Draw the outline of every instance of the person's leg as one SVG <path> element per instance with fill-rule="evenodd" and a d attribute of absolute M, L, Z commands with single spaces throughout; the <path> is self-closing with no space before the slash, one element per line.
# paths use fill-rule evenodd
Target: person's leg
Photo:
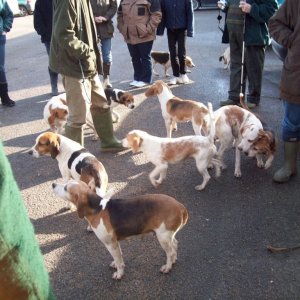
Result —
<path fill-rule="evenodd" d="M 300 136 L 300 104 L 295 104 L 284 101 L 284 107 L 285 113 L 284 118 L 282 124 L 282 138 L 284 142 L 284 163 L 282 167 L 274 174 L 273 180 L 278 183 L 283 183 L 289 181 L 291 176 L 297 173 L 297 158 L 299 146 Z"/>
<path fill-rule="evenodd" d="M 235 104 L 239 104 L 239 99 L 241 79 L 241 75 L 242 53 L 243 33 L 239 31 L 229 31 L 230 51 L 231 62 L 230 71 L 230 85 L 228 93 L 228 100 L 219 102 L 221 106 L 226 105 Z M 243 93 L 245 89 L 245 79 L 244 80 Z M 245 71 L 244 73 L 244 79 L 246 76 Z"/>
<path fill-rule="evenodd" d="M 141 59 L 141 67 L 142 65 L 140 80 L 141 81 L 145 83 L 151 83 L 152 73 L 152 67 L 151 52 L 153 44 L 153 41 L 148 41 L 150 42 L 146 42 L 138 44 L 137 47 L 138 47 Z"/>
<path fill-rule="evenodd" d="M 101 141 L 101 151 L 120 151 L 125 149 L 120 141 L 116 138 L 114 134 L 113 125 L 110 107 L 109 107 L 101 82 L 97 73 L 91 80 L 91 105 L 90 109 L 95 129 Z"/>
<path fill-rule="evenodd" d="M 8 88 L 6 76 L 5 71 L 5 49 L 6 39 L 6 35 L 0 35 L 0 94 L 2 105 L 4 105 L 8 107 L 11 107 L 15 105 L 15 101 L 11 100 L 8 94 Z"/>
<path fill-rule="evenodd" d="M 187 34 L 185 29 L 179 29 L 177 30 L 178 42 L 178 54 L 179 64 L 180 74 L 186 74 L 186 67 L 185 63 L 186 55 L 186 34 Z"/>
<path fill-rule="evenodd" d="M 180 73 L 179 68 L 179 64 L 176 46 L 177 40 L 177 32 L 174 30 L 172 30 L 168 29 L 167 32 L 168 44 L 168 48 L 169 48 L 171 64 L 174 78 L 175 77 L 179 77 Z"/>
<path fill-rule="evenodd" d="M 91 84 L 90 80 L 86 79 L 82 83 L 82 79 L 75 78 L 67 76 L 63 76 L 63 81 L 66 93 L 66 98 L 69 110 L 69 114 L 67 122 L 65 128 L 65 136 L 79 143 L 84 147 L 83 130 L 83 126 L 85 125 L 87 112 L 89 108 L 91 99 Z"/>
<path fill-rule="evenodd" d="M 134 70 L 134 80 L 137 81 L 141 81 L 142 67 L 141 59 L 138 47 L 138 45 L 127 44 L 128 48 L 131 58 Z"/>
<path fill-rule="evenodd" d="M 245 62 L 249 84 L 248 89 L 247 100 L 249 108 L 255 107 L 255 106 L 259 105 L 261 92 L 262 82 L 262 78 L 264 65 L 265 55 L 265 47 L 257 46 L 251 46 L 246 48 Z"/>
<path fill-rule="evenodd" d="M 112 61 L 111 42 L 111 38 L 109 38 L 101 40 L 101 48 L 103 63 L 103 84 L 104 88 L 108 87 L 111 88 L 112 86 L 109 79 L 111 65 Z"/>
<path fill-rule="evenodd" d="M 48 70 L 50 78 L 51 88 L 51 92 L 52 96 L 54 96 L 58 95 L 58 73 L 55 72 L 50 69 L 48 65 Z M 48 55 L 49 57 L 50 49 L 50 42 L 46 42 L 44 44 Z"/>

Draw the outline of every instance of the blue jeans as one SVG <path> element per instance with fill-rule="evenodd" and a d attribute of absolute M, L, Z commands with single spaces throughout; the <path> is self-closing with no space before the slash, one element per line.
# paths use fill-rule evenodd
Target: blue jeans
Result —
<path fill-rule="evenodd" d="M 111 63 L 112 61 L 112 55 L 111 48 L 112 50 L 111 42 L 111 38 L 109 38 L 101 40 L 100 44 L 101 46 L 102 58 L 104 63 Z"/>
<path fill-rule="evenodd" d="M 288 142 L 300 141 L 300 104 L 296 104 L 287 102 L 288 101 L 283 101 L 284 109 L 285 110 L 284 114 L 284 118 L 282 122 L 282 137 L 283 141 Z"/>
<path fill-rule="evenodd" d="M 146 42 L 138 44 L 133 45 L 131 44 L 127 44 L 129 52 L 131 56 L 133 66 L 134 70 L 134 80 L 139 81 L 141 81 L 147 83 L 151 83 L 152 71 L 152 63 L 150 54 L 152 49 L 153 41 L 148 41 L 150 42 Z"/>
<path fill-rule="evenodd" d="M 53 71 L 48 67 L 49 77 L 50 75 L 50 81 L 52 89 L 57 89 L 58 75 L 59 74 Z M 50 42 L 45 42 L 44 45 L 45 45 L 48 56 L 49 56 L 50 48 Z"/>
<path fill-rule="evenodd" d="M 6 35 L 0 35 L 0 83 L 5 83 L 7 82 L 5 72 L 5 49 L 6 39 Z"/>

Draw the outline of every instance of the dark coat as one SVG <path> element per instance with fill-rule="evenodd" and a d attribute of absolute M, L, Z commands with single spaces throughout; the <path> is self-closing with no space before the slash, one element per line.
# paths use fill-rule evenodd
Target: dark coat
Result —
<path fill-rule="evenodd" d="M 13 20 L 14 19 L 13 14 L 9 6 L 6 1 L 1 1 L 0 4 L 0 33 L 5 32 L 9 32 L 12 26 Z"/>
<path fill-rule="evenodd" d="M 161 0 L 162 21 L 159 26 L 157 33 L 159 35 L 163 35 L 164 31 L 164 28 L 171 29 L 187 29 L 187 36 L 193 37 L 194 33 L 194 16 L 192 2 L 191 0 Z"/>
<path fill-rule="evenodd" d="M 269 20 L 269 28 L 271 36 L 280 44 L 288 49 L 287 57 L 285 59 L 281 75 L 280 92 L 280 96 L 282 99 L 293 103 L 300 104 L 300 58 L 300 4 L 299 0 L 285 0 L 273 17 Z"/>
<path fill-rule="evenodd" d="M 98 23 L 94 23 L 96 24 L 97 32 L 99 38 L 102 39 L 112 38 L 113 37 L 114 29 L 112 18 L 113 18 L 117 11 L 117 0 L 90 0 L 93 11 L 94 16 L 98 17 L 101 16 L 106 18 L 107 20 L 106 22 Z"/>
<path fill-rule="evenodd" d="M 53 15 L 52 0 L 37 0 L 35 5 L 34 16 L 34 27 L 36 31 L 41 37 L 41 42 L 44 43 L 48 42 L 48 44 L 51 40 L 52 28 L 52 17 Z"/>

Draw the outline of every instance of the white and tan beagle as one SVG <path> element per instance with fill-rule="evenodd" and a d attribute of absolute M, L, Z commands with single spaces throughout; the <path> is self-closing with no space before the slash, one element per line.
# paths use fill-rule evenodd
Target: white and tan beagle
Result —
<path fill-rule="evenodd" d="M 219 58 L 220 63 L 223 59 L 224 65 L 224 69 L 230 70 L 231 59 L 230 54 L 230 47 L 228 46 L 225 50 L 223 54 L 219 57 Z"/>
<path fill-rule="evenodd" d="M 61 135 L 50 132 L 46 132 L 41 134 L 37 137 L 35 145 L 30 149 L 29 154 L 37 158 L 43 155 L 49 155 L 58 161 L 58 165 L 63 179 L 66 181 L 72 178 L 76 180 L 81 180 L 88 184 L 91 189 L 95 190 L 97 194 L 101 196 L 105 195 L 108 183 L 108 176 L 103 165 L 95 156 L 90 153 L 78 143 Z"/>
<path fill-rule="evenodd" d="M 216 139 L 218 139 L 220 143 L 217 155 L 221 160 L 226 149 L 231 148 L 233 144 L 235 148 L 235 168 L 234 175 L 237 177 L 241 177 L 241 157 L 240 152 L 244 152 L 248 156 L 253 157 L 255 156 L 257 160 L 257 166 L 260 168 L 269 168 L 274 158 L 274 154 L 276 149 L 276 141 L 274 135 L 271 131 L 264 131 L 261 121 L 250 111 L 234 105 L 228 105 L 220 108 L 214 112 Z M 265 165 L 262 159 L 263 154 L 268 156 Z M 200 134 L 199 130 L 194 133 Z M 198 127 L 194 123 L 194 128 Z"/>
<path fill-rule="evenodd" d="M 56 133 L 61 134 L 62 134 L 63 130 L 69 114 L 69 110 L 67 105 L 65 93 L 57 96 L 52 97 L 47 103 L 44 108 L 43 115 L 44 119 L 47 124 L 49 124 L 51 130 Z"/>
<path fill-rule="evenodd" d="M 134 130 L 128 133 L 126 138 L 124 138 L 122 142 L 125 147 L 131 148 L 132 152 L 134 153 L 142 151 L 155 166 L 154 170 L 149 174 L 149 178 L 153 186 L 156 187 L 165 179 L 169 163 L 174 164 L 191 157 L 195 159 L 197 169 L 203 177 L 203 182 L 195 187 L 196 190 L 203 190 L 207 184 L 211 177 L 206 169 L 212 165 L 216 168 L 216 177 L 220 176 L 220 168 L 222 164 L 220 160 L 214 157 L 218 151 L 214 143 L 214 134 L 213 126 L 211 126 L 210 135 L 206 137 L 204 136 L 187 136 L 175 138 L 164 138 L 153 136 L 144 131 L 138 130 Z"/>
<path fill-rule="evenodd" d="M 191 121 L 193 114 L 195 114 L 197 119 L 197 126 L 202 129 L 206 136 L 207 134 L 207 123 L 206 119 L 208 114 L 208 108 L 203 104 L 199 102 L 193 100 L 189 100 L 181 99 L 173 95 L 173 94 L 167 84 L 162 81 L 157 81 L 149 87 L 145 93 L 146 97 L 154 96 L 158 96 L 159 101 L 161 106 L 162 115 L 164 119 L 167 132 L 167 137 L 172 137 L 172 131 L 177 129 L 177 125 L 176 122 L 186 122 Z"/>
<path fill-rule="evenodd" d="M 77 207 L 77 211 L 79 218 L 86 218 L 95 234 L 104 245 L 113 257 L 113 262 L 109 265 L 117 270 L 113 275 L 113 279 L 121 279 L 124 274 L 125 267 L 119 241 L 135 235 L 140 235 L 152 232 L 156 234 L 157 238 L 167 257 L 166 264 L 161 267 L 160 271 L 167 274 L 171 269 L 177 258 L 177 247 L 178 243 L 175 237 L 176 233 L 187 223 L 188 217 L 188 213 L 185 207 L 172 197 L 162 194 L 147 194 L 125 199 L 114 199 L 102 198 L 89 189 L 85 183 L 72 180 L 65 184 L 59 184 L 53 183 L 53 189 L 55 194 L 67 201 L 71 202 Z"/>

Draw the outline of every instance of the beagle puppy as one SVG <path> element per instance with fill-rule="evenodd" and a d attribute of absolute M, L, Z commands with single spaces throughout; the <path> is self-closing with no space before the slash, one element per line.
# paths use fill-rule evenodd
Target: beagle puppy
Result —
<path fill-rule="evenodd" d="M 192 120 L 193 114 L 196 114 L 197 121 L 197 125 L 207 136 L 207 122 L 208 108 L 202 103 L 190 100 L 181 99 L 173 95 L 173 94 L 168 86 L 165 82 L 159 80 L 153 84 L 146 90 L 145 95 L 147 97 L 153 96 L 157 96 L 159 100 L 161 107 L 162 115 L 164 119 L 167 133 L 167 137 L 172 137 L 172 130 L 177 130 L 177 122 L 187 122 Z"/>
<path fill-rule="evenodd" d="M 42 155 L 49 155 L 58 161 L 58 165 L 63 179 L 66 181 L 72 178 L 76 180 L 81 180 L 88 184 L 91 189 L 95 191 L 98 195 L 103 196 L 106 192 L 108 181 L 108 176 L 103 165 L 95 156 L 90 153 L 78 143 L 64 136 L 51 132 L 46 132 L 41 134 L 37 137 L 35 145 L 32 147 L 28 153 L 34 157 L 38 158 Z"/>
<path fill-rule="evenodd" d="M 65 93 L 53 97 L 48 101 L 44 108 L 43 112 L 43 116 L 46 123 L 49 124 L 51 131 L 56 132 L 54 133 L 62 134 L 63 130 L 69 114 L 69 110 L 67 105 Z"/>
<path fill-rule="evenodd" d="M 165 77 L 171 76 L 167 72 L 170 67 L 171 67 L 170 54 L 169 52 L 159 51 L 151 51 L 152 64 L 153 66 L 152 72 L 157 76 L 160 75 L 156 72 L 155 68 L 156 64 L 159 64 L 163 66 L 164 68 L 164 73 Z M 195 64 L 193 62 L 191 57 L 187 56 L 186 55 L 185 64 L 187 68 L 191 68 L 195 67 Z M 189 73 L 192 71 L 188 70 L 187 69 L 187 73 Z"/>
<path fill-rule="evenodd" d="M 223 54 L 219 57 L 219 59 L 220 63 L 223 59 L 224 65 L 224 69 L 229 70 L 230 68 L 231 61 L 230 54 L 230 47 L 228 46 L 225 50 Z"/>
<path fill-rule="evenodd" d="M 134 130 L 128 133 L 126 137 L 122 141 L 123 146 L 131 149 L 133 153 L 142 151 L 155 166 L 154 170 L 149 174 L 149 178 L 153 186 L 156 187 L 165 179 L 169 163 L 174 164 L 191 157 L 195 159 L 197 169 L 203 178 L 203 182 L 195 187 L 196 190 L 203 190 L 207 184 L 211 177 L 206 169 L 212 165 L 216 168 L 216 177 L 220 176 L 220 168 L 222 164 L 220 160 L 213 157 L 217 154 L 217 149 L 214 143 L 214 139 L 215 133 L 212 125 L 209 136 L 187 136 L 176 138 L 162 138 L 151 135 L 144 131 L 138 130 Z"/>
<path fill-rule="evenodd" d="M 214 112 L 214 124 L 216 135 L 216 139 L 220 141 L 220 146 L 218 150 L 217 157 L 222 160 L 223 155 L 226 149 L 231 148 L 233 144 L 235 148 L 235 169 L 234 173 L 235 177 L 241 177 L 241 162 L 240 153 L 243 152 L 248 156 L 253 157 L 255 156 L 257 160 L 257 167 L 266 169 L 270 167 L 273 160 L 276 149 L 276 143 L 274 135 L 271 131 L 264 131 L 261 121 L 250 111 L 235 105 L 229 105 L 220 108 Z M 267 160 L 265 164 L 262 159 L 262 155 L 267 155 Z M 195 130 L 195 134 L 200 134 L 199 130 Z M 194 124 L 194 129 L 198 126 Z"/>
<path fill-rule="evenodd" d="M 112 115 L 114 123 L 118 123 L 120 118 L 120 115 L 116 112 L 114 110 L 115 107 L 119 105 L 123 105 L 130 109 L 132 109 L 135 107 L 134 102 L 134 97 L 130 92 L 126 92 L 122 90 L 118 89 L 110 88 L 105 88 L 104 92 L 105 92 L 106 97 L 111 108 Z"/>
<path fill-rule="evenodd" d="M 116 269 L 112 277 L 114 279 L 121 279 L 124 274 L 124 270 L 125 266 L 119 241 L 135 235 L 142 235 L 147 233 L 154 232 L 167 257 L 166 264 L 161 267 L 160 271 L 167 274 L 171 269 L 177 258 L 177 249 L 178 243 L 175 236 L 180 229 L 187 223 L 188 217 L 188 213 L 185 207 L 175 199 L 169 196 L 162 194 L 147 194 L 124 199 L 109 199 L 109 197 L 101 197 L 93 192 L 84 182 L 71 180 L 64 184 L 59 184 L 53 183 L 52 186 L 55 194 L 63 199 L 72 203 L 77 207 L 77 211 L 79 218 L 86 218 L 95 234 L 104 245 L 113 257 L 113 261 L 109 266 Z"/>

